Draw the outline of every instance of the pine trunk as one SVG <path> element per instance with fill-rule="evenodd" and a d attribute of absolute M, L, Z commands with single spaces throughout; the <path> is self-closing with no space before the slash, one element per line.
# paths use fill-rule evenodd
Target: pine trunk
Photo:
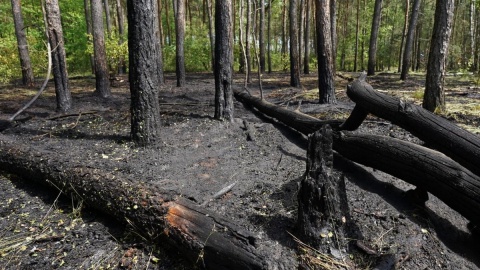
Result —
<path fill-rule="evenodd" d="M 423 108 L 433 112 L 434 111 L 438 111 L 440 112 L 445 110 L 445 99 L 444 88 L 445 72 L 448 50 L 452 29 L 454 5 L 454 0 L 437 0 L 435 14 L 435 18 L 428 62 L 426 80 L 426 87 L 423 102 Z"/>
<path fill-rule="evenodd" d="M 133 141 L 140 146 L 144 146 L 154 144 L 159 141 L 160 133 L 160 112 L 158 94 L 159 96 L 159 73 L 161 69 L 158 65 L 159 53 L 160 49 L 158 39 L 156 35 L 157 15 L 157 0 L 127 0 L 128 12 L 128 34 L 129 56 L 129 75 L 131 99 L 131 136 Z"/>
<path fill-rule="evenodd" d="M 95 67 L 96 87 L 95 94 L 103 98 L 109 98 L 111 94 L 109 76 L 106 53 L 105 45 L 104 30 L 103 19 L 102 6 L 100 1 L 95 0 L 91 0 L 92 21 L 93 29 L 93 39 L 94 51 Z"/>
<path fill-rule="evenodd" d="M 47 0 L 45 3 L 49 42 L 52 49 L 52 68 L 54 77 L 57 111 L 66 112 L 70 110 L 72 106 L 72 101 L 67 70 L 65 49 L 64 44 L 63 31 L 61 21 L 60 11 L 58 3 L 58 0 Z"/>
<path fill-rule="evenodd" d="M 19 55 L 22 74 L 22 84 L 28 87 L 33 87 L 35 84 L 33 72 L 30 59 L 28 45 L 27 40 L 24 29 L 24 23 L 21 8 L 21 0 L 11 0 L 15 31 L 16 36 Z"/>

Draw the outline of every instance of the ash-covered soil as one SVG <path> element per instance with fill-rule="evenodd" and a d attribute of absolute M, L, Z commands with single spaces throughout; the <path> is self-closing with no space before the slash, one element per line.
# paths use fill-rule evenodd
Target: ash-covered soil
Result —
<path fill-rule="evenodd" d="M 102 100 L 92 94 L 95 83 L 92 78 L 71 79 L 74 109 L 66 115 L 56 113 L 53 86 L 11 125 L 3 124 L 1 135 L 31 146 L 38 151 L 58 154 L 63 160 L 115 173 L 153 187 L 171 190 L 231 220 L 238 225 L 260 236 L 262 247 L 271 249 L 278 257 L 291 258 L 287 267 L 296 268 L 301 260 L 304 266 L 320 269 L 319 254 L 295 242 L 296 192 L 305 170 L 306 138 L 278 122 L 263 116 L 235 101 L 235 119 L 232 123 L 213 120 L 214 82 L 210 74 L 190 74 L 185 87 L 175 87 L 175 78 L 169 74 L 160 94 L 162 122 L 162 144 L 149 148 L 137 148 L 129 141 L 130 123 L 128 82 L 121 79 L 113 82 L 111 100 Z M 63 196 L 60 189 L 39 186 L 34 182 L 3 173 L 0 180 L 0 269 L 191 269 L 199 264 L 184 261 L 180 251 L 147 239 L 133 225 L 90 208 L 77 196 Z M 337 155 L 335 159 L 336 172 L 345 174 L 350 213 L 357 232 L 351 243 L 361 243 L 361 248 L 354 244 L 345 259 L 331 257 L 352 269 L 477 269 L 480 265 L 480 242 L 467 228 L 468 221 L 432 195 L 424 208 L 417 207 L 407 199 L 404 192 L 414 187 L 382 172 L 355 164 Z M 345 95 L 346 80 L 337 79 L 337 94 L 339 102 L 336 106 L 316 104 L 314 93 L 316 75 L 303 77 L 304 89 L 289 88 L 286 74 L 264 75 L 263 84 L 266 100 L 295 110 L 299 100 L 303 100 L 300 111 L 325 119 L 345 119 L 354 105 Z M 10 85 L 0 87 L 0 119 L 2 123 L 29 99 L 35 91 Z M 407 132 L 383 120 L 372 117 L 358 131 L 391 136 L 415 142 L 420 142 Z M 416 91 L 423 82 L 416 76 L 401 85 L 389 83 L 390 76 L 377 76 L 370 80 L 373 86 L 382 90 L 400 86 L 402 91 Z M 219 198 L 212 198 L 213 194 L 234 183 L 233 189 Z M 258 88 L 254 82 L 249 89 L 258 95 Z M 242 76 L 235 79 L 237 87 L 243 85 Z M 475 123 L 478 119 L 467 116 L 470 122 Z"/>

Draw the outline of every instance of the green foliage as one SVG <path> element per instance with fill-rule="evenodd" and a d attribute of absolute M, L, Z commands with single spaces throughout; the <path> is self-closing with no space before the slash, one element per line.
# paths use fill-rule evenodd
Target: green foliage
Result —
<path fill-rule="evenodd" d="M 122 38 L 115 29 L 111 33 L 109 38 L 108 35 L 105 39 L 105 47 L 107 58 L 107 63 L 109 70 L 109 72 L 115 74 L 122 63 L 122 61 L 125 61 L 125 65 L 128 66 L 128 42 L 125 34 Z M 88 55 L 94 55 L 93 44 L 93 38 L 91 35 L 87 35 L 87 39 L 88 41 L 85 53 Z"/>

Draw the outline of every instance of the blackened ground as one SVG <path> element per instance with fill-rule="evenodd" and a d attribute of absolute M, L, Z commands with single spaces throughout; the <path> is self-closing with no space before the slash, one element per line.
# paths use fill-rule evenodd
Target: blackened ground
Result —
<path fill-rule="evenodd" d="M 129 140 L 129 97 L 128 84 L 122 76 L 113 82 L 113 96 L 111 100 L 101 100 L 92 94 L 95 83 L 92 78 L 78 78 L 71 81 L 75 109 L 67 115 L 56 115 L 53 86 L 11 126 L 4 125 L 2 134 L 46 152 L 54 152 L 70 160 L 117 173 L 148 185 L 170 189 L 232 220 L 239 225 L 261 236 L 261 247 L 267 247 L 278 256 L 290 256 L 293 268 L 300 261 L 313 268 L 321 266 L 317 253 L 295 242 L 296 192 L 305 169 L 306 138 L 275 121 L 250 110 L 235 101 L 235 120 L 230 123 L 213 120 L 214 84 L 211 74 L 190 74 L 185 87 L 175 88 L 175 78 L 169 74 L 160 94 L 162 121 L 162 144 L 154 148 L 135 148 Z M 20 179 L 4 173 L 0 180 L 0 269 L 192 269 L 192 263 L 183 261 L 181 252 L 143 238 L 142 233 L 126 222 L 118 222 L 111 217 L 92 210 L 78 198 L 60 196 L 59 190 L 37 186 L 27 179 Z M 410 203 L 404 192 L 413 186 L 386 174 L 358 165 L 335 155 L 335 172 L 345 174 L 353 230 L 352 249 L 344 259 L 332 257 L 352 269 L 367 269 L 381 264 L 386 269 L 393 264 L 399 269 L 477 269 L 480 265 L 480 242 L 467 230 L 467 221 L 431 194 L 425 210 Z M 345 95 L 346 80 L 337 79 L 337 105 L 319 105 L 314 74 L 304 77 L 302 89 L 289 88 L 286 74 L 264 75 L 263 86 L 267 100 L 296 110 L 299 99 L 303 101 L 299 110 L 323 119 L 345 119 L 354 105 Z M 419 75 L 401 83 L 394 74 L 381 74 L 369 79 L 374 88 L 419 103 L 417 93 L 424 83 Z M 34 91 L 10 85 L 0 87 L 0 121 L 5 120 L 33 95 Z M 358 132 L 391 136 L 415 142 L 420 142 L 409 133 L 383 120 L 371 116 Z M 479 92 L 473 86 L 453 81 L 449 89 L 453 102 L 478 103 L 478 96 L 469 93 Z M 467 125 L 474 131 L 480 118 L 467 110 L 450 114 L 451 119 Z M 232 183 L 236 183 L 230 192 L 217 199 L 211 199 L 213 194 Z M 239 75 L 235 82 L 239 88 L 244 83 Z M 255 83 L 250 86 L 252 93 L 259 94 Z"/>

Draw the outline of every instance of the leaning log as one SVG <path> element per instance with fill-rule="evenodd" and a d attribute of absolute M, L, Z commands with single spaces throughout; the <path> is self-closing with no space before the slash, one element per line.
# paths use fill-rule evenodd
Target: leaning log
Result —
<path fill-rule="evenodd" d="M 37 180 L 44 183 L 48 182 L 60 189 L 65 193 L 80 197 L 88 205 L 112 216 L 123 222 L 127 221 L 134 224 L 142 234 L 153 239 L 162 239 L 179 248 L 185 256 L 201 268 L 214 269 L 264 269 L 275 263 L 266 261 L 275 259 L 262 256 L 255 246 L 256 236 L 237 227 L 227 220 L 179 196 L 175 192 L 154 189 L 115 174 L 69 162 L 63 160 L 54 153 L 39 152 L 31 147 L 19 145 L 5 136 L 0 135 L 0 169 L 20 176 L 26 179 Z"/>
<path fill-rule="evenodd" d="M 386 95 L 374 90 L 373 87 L 364 81 L 363 77 L 347 86 L 347 95 L 351 99 L 360 107 L 365 111 L 387 120 L 405 129 L 425 142 L 427 146 L 437 150 L 445 154 L 465 167 L 476 174 L 480 176 L 480 137 L 459 127 L 450 121 L 420 107 L 416 105 L 404 102 L 397 98 Z M 360 116 L 366 116 L 364 113 Z"/>
<path fill-rule="evenodd" d="M 448 205 L 476 224 L 480 224 L 480 177 L 462 166 L 455 161 L 441 153 L 422 146 L 383 136 L 361 135 L 344 132 L 337 132 L 333 141 L 333 149 L 341 155 L 361 164 L 383 171 L 423 189 L 438 197 Z M 255 106 L 256 109 L 277 120 L 288 119 L 285 124 L 307 136 L 310 130 L 317 128 L 324 121 L 314 120 L 310 116 L 273 105 L 264 100 L 260 100 L 256 97 L 242 94 L 239 100 Z M 238 91 L 234 96 L 239 97 Z M 262 104 L 269 104 L 267 107 Z M 289 118 L 292 114 L 295 117 Z M 274 110 L 269 109 L 274 106 Z"/>

